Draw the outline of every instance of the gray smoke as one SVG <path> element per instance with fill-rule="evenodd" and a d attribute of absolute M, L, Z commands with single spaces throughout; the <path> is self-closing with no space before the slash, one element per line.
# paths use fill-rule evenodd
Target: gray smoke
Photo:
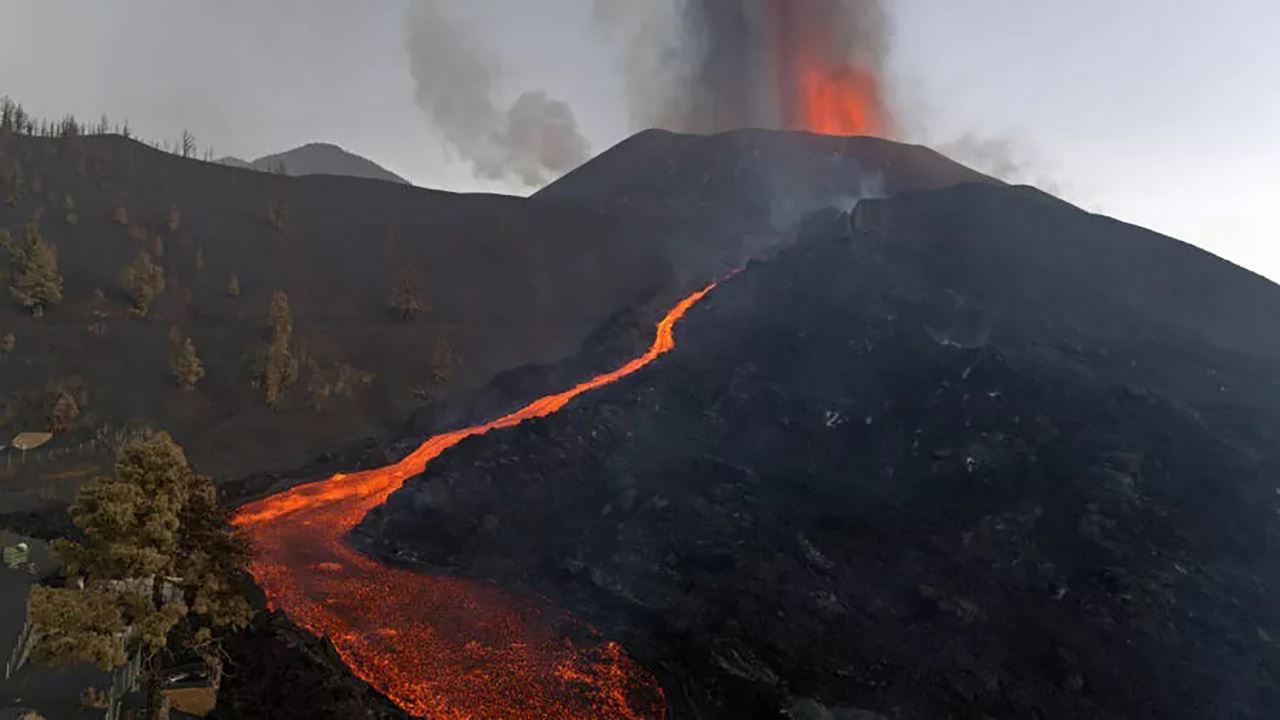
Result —
<path fill-rule="evenodd" d="M 1046 167 L 1045 161 L 1038 157 L 1026 144 L 1011 136 L 983 136 L 967 133 L 951 141 L 936 144 L 936 149 L 943 154 L 988 175 L 1013 184 L 1028 184 L 1055 195 L 1061 194 L 1062 188 Z"/>
<path fill-rule="evenodd" d="M 694 132 L 712 132 L 743 127 L 790 128 L 797 96 L 797 58 L 803 53 L 828 68 L 855 67 L 879 79 L 887 46 L 885 14 L 879 0 L 649 0 L 596 0 L 595 17 L 610 38 L 624 45 L 623 70 L 636 125 Z"/>
<path fill-rule="evenodd" d="M 485 33 L 473 27 L 457 12 L 461 4 L 444 0 L 412 0 L 406 12 L 406 43 L 417 103 L 437 127 L 450 148 L 471 164 L 478 177 L 496 180 L 514 179 L 529 186 L 539 186 L 579 165 L 589 157 L 590 146 L 580 133 L 571 107 L 543 92 L 525 92 L 508 108 L 502 108 L 494 96 L 500 73 L 500 59 L 485 43 Z"/>

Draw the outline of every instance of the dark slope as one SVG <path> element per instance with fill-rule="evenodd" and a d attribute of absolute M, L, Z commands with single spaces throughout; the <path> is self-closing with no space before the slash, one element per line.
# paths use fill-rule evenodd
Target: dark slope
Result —
<path fill-rule="evenodd" d="M 950 186 L 964 182 L 996 182 L 925 147 L 906 145 L 871 137 L 835 137 L 796 132 L 741 130 L 706 136 L 652 130 L 636 134 L 538 192 L 536 198 L 571 198 L 609 203 L 731 209 L 761 221 L 785 225 L 812 209 L 834 203 L 851 203 L 855 198 Z"/>
<path fill-rule="evenodd" d="M 1192 247 L 1071 208 L 1027 189 L 969 186 L 866 205 L 853 240 L 832 225 L 723 284 L 677 328 L 677 349 L 648 370 L 586 398 L 548 419 L 469 440 L 445 455 L 365 521 L 356 540 L 384 557 L 445 568 L 551 598 L 616 638 L 664 680 L 674 717 L 776 717 L 782 707 L 801 717 L 824 717 L 813 698 L 843 718 L 859 707 L 888 717 L 1265 718 L 1280 700 L 1280 501 L 1277 497 L 1280 378 L 1274 358 L 1278 331 L 1259 319 L 1280 300 L 1280 289 Z"/>
<path fill-rule="evenodd" d="M 226 157 L 216 161 L 222 164 L 245 169 L 254 169 L 265 172 L 281 172 L 291 176 L 314 175 L 336 175 L 381 180 L 403 184 L 412 183 L 364 157 L 351 153 L 336 145 L 328 143 L 309 143 L 287 151 L 267 155 L 250 162 L 232 157 Z"/>
<path fill-rule="evenodd" d="M 0 137 L 0 169 L 20 168 L 24 191 L 13 205 L 0 203 L 0 225 L 21 241 L 25 224 L 38 216 L 44 237 L 56 246 L 65 283 L 65 301 L 40 319 L 31 318 L 4 293 L 0 303 L 0 334 L 13 332 L 17 350 L 0 363 L 0 446 L 17 431 L 43 429 L 58 386 L 84 387 L 84 412 L 74 431 L 50 444 L 57 457 L 30 456 L 26 465 L 0 466 L 0 505 L 6 513 L 56 506 L 109 459 L 99 446 L 81 446 L 102 429 L 143 423 L 171 430 L 201 468 L 222 478 L 259 470 L 292 468 L 335 444 L 395 427 L 422 403 L 418 388 L 438 394 L 487 382 L 496 372 L 573 353 L 588 333 L 621 309 L 666 302 L 692 278 L 708 277 L 739 262 L 746 236 L 725 223 L 496 196 L 456 195 L 360 179 L 329 176 L 285 177 L 178 158 L 116 136 L 53 140 Z M 250 379 L 255 356 L 264 345 L 266 308 L 275 290 L 288 292 L 303 371 L 280 412 L 269 411 Z M 159 236 L 168 283 L 147 319 L 132 318 L 116 278 L 143 249 L 153 253 Z M 197 392 L 181 393 L 169 377 L 168 331 L 174 326 L 193 338 L 208 373 Z M 334 394 L 323 413 L 312 409 L 307 366 L 312 362 L 332 373 L 343 363 L 373 374 L 372 387 Z M 392 285 L 401 268 L 411 263 L 420 271 L 428 313 L 416 323 L 401 323 L 387 307 Z M 431 354 L 441 339 L 449 339 L 461 363 L 455 384 L 433 388 Z M 270 206 L 287 206 L 288 222 L 279 230 L 269 220 Z M 224 292 L 233 271 L 243 291 L 237 299 Z M 167 227 L 171 207 L 182 215 L 176 232 Z M 63 207 L 68 194 L 74 199 L 75 225 Z M 125 225 L 112 219 L 117 207 L 126 210 Z"/>

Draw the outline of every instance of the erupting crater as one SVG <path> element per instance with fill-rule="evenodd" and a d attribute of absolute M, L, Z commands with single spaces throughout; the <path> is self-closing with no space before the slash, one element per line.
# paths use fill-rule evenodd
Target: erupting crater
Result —
<path fill-rule="evenodd" d="M 768 0 L 766 4 L 767 15 L 772 32 L 771 45 L 773 67 L 784 126 L 790 129 L 803 130 L 819 134 L 846 136 L 863 135 L 888 136 L 891 129 L 882 94 L 878 62 L 869 57 L 855 59 L 853 51 L 858 45 L 842 37 L 836 26 L 841 20 L 839 4 L 831 2 L 795 2 L 791 0 Z"/>
<path fill-rule="evenodd" d="M 614 644 L 544 602 L 518 598 L 483 582 L 422 574 L 384 564 L 356 552 L 344 542 L 345 535 L 367 514 L 437 457 L 466 438 L 555 413 L 575 397 L 636 372 L 675 346 L 673 328 L 683 315 L 715 287 L 713 283 L 678 302 L 659 322 L 649 350 L 614 370 L 559 393 L 546 396 L 496 420 L 431 437 L 402 460 L 390 466 L 309 483 L 243 506 L 232 519 L 255 543 L 251 571 L 273 609 L 283 610 L 297 625 L 331 641 L 353 672 L 411 714 L 438 718 L 665 718 L 665 701 L 660 684 Z"/>
<path fill-rule="evenodd" d="M 825 69 L 817 65 L 810 65 L 801 72 L 797 100 L 789 120 L 791 127 L 825 135 L 851 136 L 858 135 L 886 135 L 886 124 L 883 116 L 876 79 L 870 74 L 854 68 Z"/>

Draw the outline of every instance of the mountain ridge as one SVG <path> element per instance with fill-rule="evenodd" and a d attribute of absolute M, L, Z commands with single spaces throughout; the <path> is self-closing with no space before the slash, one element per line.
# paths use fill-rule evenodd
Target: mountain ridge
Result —
<path fill-rule="evenodd" d="M 265 155 L 250 162 L 233 156 L 221 157 L 215 162 L 233 167 L 295 176 L 320 174 L 359 177 L 386 181 L 400 184 L 413 185 L 409 181 L 364 157 L 350 152 L 335 144 L 323 142 L 310 142 L 286 151 Z"/>

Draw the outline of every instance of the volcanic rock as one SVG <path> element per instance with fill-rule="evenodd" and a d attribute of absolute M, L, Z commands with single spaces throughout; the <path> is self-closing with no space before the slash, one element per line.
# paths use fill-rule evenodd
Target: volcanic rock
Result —
<path fill-rule="evenodd" d="M 413 557 L 439 570 L 492 580 L 511 590 L 544 596 L 618 640 L 663 682 L 673 718 L 880 717 L 1265 718 L 1280 698 L 1280 493 L 1276 485 L 1280 420 L 1280 287 L 1187 245 L 1081 211 L 1027 188 L 973 184 L 896 196 L 859 217 L 893 218 L 874 227 L 881 242 L 863 242 L 847 223 L 825 223 L 769 261 L 752 263 L 693 309 L 677 329 L 677 348 L 645 370 L 582 398 L 551 417 L 465 441 L 435 461 L 357 528 L 356 544 L 383 557 Z"/>

